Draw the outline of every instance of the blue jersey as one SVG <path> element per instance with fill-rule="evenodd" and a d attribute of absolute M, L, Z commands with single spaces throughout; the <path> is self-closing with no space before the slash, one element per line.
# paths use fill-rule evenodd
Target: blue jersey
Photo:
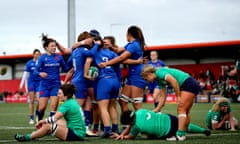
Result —
<path fill-rule="evenodd" d="M 166 66 L 166 65 L 163 61 L 159 60 L 155 61 L 157 62 L 149 61 L 148 64 L 149 64 L 155 67 L 155 68 L 162 67 Z"/>
<path fill-rule="evenodd" d="M 100 49 L 94 56 L 94 59 L 97 65 L 103 62 L 109 61 L 110 60 L 118 56 L 117 54 L 110 50 L 106 48 L 104 48 Z M 115 65 L 105 67 L 100 69 L 99 72 L 99 78 L 105 77 L 108 76 L 117 77 L 120 75 L 116 73 L 119 73 L 120 66 L 119 64 L 115 64 Z"/>
<path fill-rule="evenodd" d="M 35 68 L 34 73 L 39 75 L 40 72 L 44 72 L 47 73 L 47 77 L 46 78 L 42 78 L 41 81 L 47 81 L 45 82 L 54 81 L 59 81 L 60 83 L 60 68 L 61 66 L 63 70 L 66 71 L 69 69 L 64 60 L 62 56 L 59 54 L 53 53 L 55 54 L 50 55 L 46 54 L 41 55 L 38 60 L 36 66 L 36 70 Z"/>
<path fill-rule="evenodd" d="M 119 74 L 120 66 L 119 64 L 114 64 L 116 65 L 109 66 L 102 68 L 99 70 L 99 74 L 97 86 L 97 91 L 96 100 L 111 99 L 115 99 L 118 97 L 120 85 L 119 76 L 121 76 L 121 74 Z M 118 56 L 117 54 L 110 50 L 106 48 L 102 48 L 94 55 L 94 59 L 97 65 L 103 62 L 109 61 L 110 60 Z"/>
<path fill-rule="evenodd" d="M 35 61 L 32 59 L 30 60 L 26 63 L 24 71 L 29 72 L 28 83 L 32 82 L 33 81 L 40 81 L 41 79 L 41 77 L 39 75 L 35 74 L 34 73 L 36 62 L 37 61 Z"/>
<path fill-rule="evenodd" d="M 131 55 L 130 59 L 136 60 L 140 58 L 141 57 L 143 57 L 143 51 L 141 47 L 140 42 L 137 40 L 133 40 L 135 41 L 128 43 L 125 47 L 126 51 L 127 51 L 132 54 Z M 129 67 L 129 75 L 140 75 L 144 65 L 142 64 L 132 64 L 128 65 Z"/>
<path fill-rule="evenodd" d="M 91 50 L 90 52 L 87 48 L 83 47 L 80 47 L 78 48 L 73 51 L 71 56 L 69 60 L 67 61 L 72 61 L 72 65 L 74 69 L 74 73 L 73 74 L 72 79 L 73 83 L 75 81 L 84 81 L 84 68 L 85 62 L 87 57 L 92 56 Z"/>

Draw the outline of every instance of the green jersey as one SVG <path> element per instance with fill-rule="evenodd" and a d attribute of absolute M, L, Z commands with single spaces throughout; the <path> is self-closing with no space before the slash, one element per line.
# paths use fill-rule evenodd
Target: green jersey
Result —
<path fill-rule="evenodd" d="M 169 133 L 171 126 L 171 122 L 170 117 L 166 114 L 164 114 L 156 113 L 152 111 L 143 109 L 140 109 L 135 112 L 136 118 L 134 123 L 131 128 L 130 133 L 131 136 L 136 137 L 138 133 L 145 133 L 145 134 L 154 136 L 158 138 L 164 137 L 165 136 Z"/>
<path fill-rule="evenodd" d="M 208 111 L 206 118 L 206 124 L 208 128 L 212 128 L 212 123 L 219 123 L 221 120 L 222 122 L 222 120 L 224 116 L 232 111 L 229 103 L 228 102 L 228 107 L 229 107 L 227 112 L 226 113 L 217 111 L 215 113 L 212 109 Z"/>
<path fill-rule="evenodd" d="M 155 71 L 155 75 L 156 74 L 158 80 L 158 84 L 160 89 L 165 88 L 165 87 L 167 84 L 166 80 L 166 76 L 169 74 L 173 76 L 177 81 L 180 87 L 181 87 L 185 80 L 191 76 L 187 73 L 177 69 L 165 67 L 161 67 L 159 68 Z"/>
<path fill-rule="evenodd" d="M 240 70 L 240 59 L 238 60 L 237 61 L 235 66 L 237 70 Z"/>
<path fill-rule="evenodd" d="M 74 133 L 81 138 L 83 138 L 85 137 L 86 129 L 84 120 L 84 116 L 81 108 L 78 103 L 75 99 L 69 99 L 59 106 L 58 112 L 62 113 L 67 123 L 67 127 L 72 130 L 73 130 Z"/>

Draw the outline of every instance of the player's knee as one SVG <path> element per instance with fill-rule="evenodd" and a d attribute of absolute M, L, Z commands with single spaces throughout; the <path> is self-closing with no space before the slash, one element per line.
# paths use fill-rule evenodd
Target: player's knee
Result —
<path fill-rule="evenodd" d="M 44 124 L 43 123 L 42 128 L 46 130 L 50 133 L 51 131 L 51 125 L 49 124 Z"/>

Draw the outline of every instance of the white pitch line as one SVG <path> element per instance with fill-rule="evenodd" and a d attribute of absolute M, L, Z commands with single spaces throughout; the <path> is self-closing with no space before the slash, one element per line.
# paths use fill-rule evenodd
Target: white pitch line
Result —
<path fill-rule="evenodd" d="M 34 129 L 36 127 L 32 126 L 34 127 L 20 127 L 6 126 L 0 126 L 0 129 L 3 130 L 9 130 L 14 129 L 12 130 L 23 129 Z"/>

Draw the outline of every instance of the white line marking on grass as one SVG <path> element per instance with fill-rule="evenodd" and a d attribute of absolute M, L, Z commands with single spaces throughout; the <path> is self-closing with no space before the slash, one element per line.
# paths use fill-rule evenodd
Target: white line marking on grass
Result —
<path fill-rule="evenodd" d="M 11 130 L 24 129 L 33 129 L 36 127 L 21 127 L 7 126 L 0 126 L 0 129 L 3 130 Z"/>
<path fill-rule="evenodd" d="M 27 113 L 1 113 L 0 116 L 2 116 L 5 115 L 3 116 L 10 115 L 27 115 Z"/>
<path fill-rule="evenodd" d="M 222 136 L 235 135 L 239 135 L 239 133 L 237 132 L 232 133 L 231 131 L 231 133 L 227 132 L 225 133 L 214 133 L 213 135 L 213 133 L 209 136 Z M 189 133 L 186 135 L 191 137 L 192 136 L 205 136 L 205 134 L 195 133 L 197 134 Z"/>

